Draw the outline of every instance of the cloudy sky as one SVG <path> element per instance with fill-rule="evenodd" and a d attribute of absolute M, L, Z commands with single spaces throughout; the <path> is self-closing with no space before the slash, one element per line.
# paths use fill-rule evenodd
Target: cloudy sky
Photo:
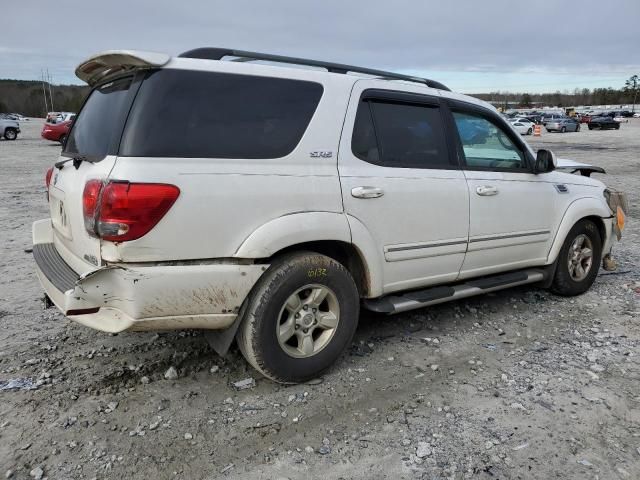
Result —
<path fill-rule="evenodd" d="M 0 16 L 0 78 L 38 79 L 42 68 L 48 69 L 55 83 L 80 83 L 73 73 L 76 65 L 86 57 L 103 50 L 123 48 L 157 51 L 175 54 L 200 46 L 218 46 L 327 60 L 428 76 L 462 92 L 515 91 L 549 91 L 612 86 L 618 89 L 630 75 L 640 73 L 640 0 L 448 0 L 444 1 L 410 0 L 227 0 L 112 0 L 101 2 L 82 0 L 22 0 L 13 2 Z"/>

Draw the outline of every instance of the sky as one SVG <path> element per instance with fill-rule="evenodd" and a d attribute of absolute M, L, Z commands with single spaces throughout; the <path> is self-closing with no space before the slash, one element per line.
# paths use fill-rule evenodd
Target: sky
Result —
<path fill-rule="evenodd" d="M 229 1 L 207 0 L 111 0 L 104 2 L 81 0 L 24 0 L 15 2 L 0 17 L 0 78 L 39 80 L 42 69 L 48 69 L 54 84 L 81 83 L 74 75 L 75 67 L 87 57 L 104 50 L 133 49 L 163 52 L 175 55 L 195 47 L 216 46 L 317 59 L 425 76 L 444 83 L 454 90 L 466 93 L 501 91 L 520 92 L 538 92 L 571 91 L 575 88 L 622 87 L 625 79 L 640 72 L 640 0 L 445 0 L 235 0 Z"/>

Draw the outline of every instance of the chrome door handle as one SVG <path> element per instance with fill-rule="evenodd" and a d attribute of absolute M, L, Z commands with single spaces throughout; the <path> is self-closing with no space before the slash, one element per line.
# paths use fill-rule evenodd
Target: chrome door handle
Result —
<path fill-rule="evenodd" d="M 490 196 L 497 195 L 498 191 L 497 187 L 491 186 L 480 186 L 476 188 L 476 193 L 481 196 Z"/>
<path fill-rule="evenodd" d="M 351 195 L 356 198 L 360 198 L 365 199 L 383 197 L 384 193 L 382 189 L 378 187 L 366 186 L 359 186 L 361 187 L 356 187 L 351 190 Z"/>

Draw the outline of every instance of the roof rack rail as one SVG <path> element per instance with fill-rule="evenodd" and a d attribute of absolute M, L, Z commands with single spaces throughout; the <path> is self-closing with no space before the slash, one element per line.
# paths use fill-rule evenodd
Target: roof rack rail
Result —
<path fill-rule="evenodd" d="M 388 79 L 403 80 L 424 84 L 432 88 L 449 91 L 451 90 L 440 82 L 424 78 L 406 75 L 385 71 L 329 62 L 277 55 L 222 48 L 205 47 L 190 50 L 179 55 L 179 57 L 213 60 L 220 60 L 225 57 L 238 57 L 239 61 L 244 61 L 259 60 L 308 66 L 325 68 L 328 72 L 345 74 L 349 72 L 366 74 L 380 77 Z"/>

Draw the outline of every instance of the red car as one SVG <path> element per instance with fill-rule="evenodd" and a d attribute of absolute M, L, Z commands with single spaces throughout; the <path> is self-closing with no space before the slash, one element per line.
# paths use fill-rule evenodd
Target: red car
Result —
<path fill-rule="evenodd" d="M 586 124 L 590 123 L 590 122 L 593 117 L 594 116 L 587 114 L 583 114 L 585 115 L 581 115 L 580 119 L 580 123 L 584 123 Z"/>
<path fill-rule="evenodd" d="M 44 126 L 41 133 L 42 138 L 53 141 L 57 141 L 63 144 L 65 141 L 71 127 L 75 115 L 68 120 L 56 123 L 45 122 Z"/>

